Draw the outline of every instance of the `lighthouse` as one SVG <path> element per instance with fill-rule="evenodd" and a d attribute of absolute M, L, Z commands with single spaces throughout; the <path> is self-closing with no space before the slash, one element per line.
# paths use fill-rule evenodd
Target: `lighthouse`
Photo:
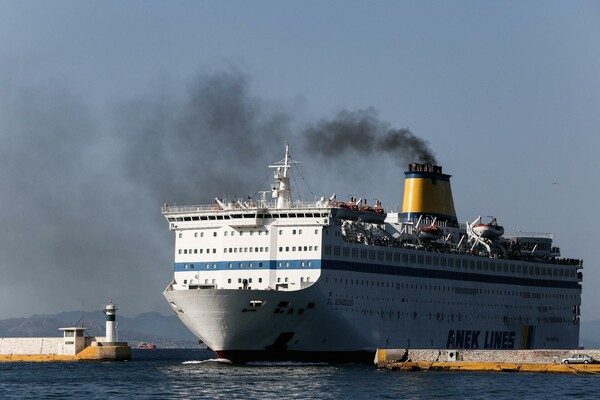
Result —
<path fill-rule="evenodd" d="M 110 343 L 117 342 L 116 321 L 116 311 L 118 310 L 118 306 L 112 303 L 111 299 L 108 304 L 104 306 L 103 311 L 106 316 L 106 335 L 105 342 Z"/>

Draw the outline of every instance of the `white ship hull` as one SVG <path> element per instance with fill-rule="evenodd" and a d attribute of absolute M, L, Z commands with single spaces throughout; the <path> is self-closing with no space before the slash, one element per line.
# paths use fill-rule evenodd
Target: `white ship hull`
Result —
<path fill-rule="evenodd" d="M 483 349 L 558 348 L 570 349 L 578 347 L 579 333 L 578 325 L 566 323 L 546 323 L 540 320 L 539 308 L 543 307 L 560 309 L 561 300 L 548 300 L 557 289 L 536 289 L 541 299 L 524 302 L 522 293 L 529 293 L 532 288 L 524 286 L 489 284 L 483 285 L 466 281 L 448 281 L 440 279 L 404 278 L 391 279 L 387 276 L 352 272 L 328 271 L 313 285 L 305 289 L 294 291 L 216 289 L 168 290 L 163 294 L 176 310 L 181 320 L 194 334 L 222 357 L 237 362 L 260 360 L 291 360 L 341 362 L 367 362 L 373 359 L 375 348 L 479 348 Z M 483 299 L 471 294 L 456 295 L 454 291 L 443 291 L 444 287 L 478 288 L 499 293 Z M 352 284 L 325 284 L 325 276 L 328 282 L 350 282 L 371 281 L 392 282 L 391 287 L 363 286 Z M 570 311 L 548 313 L 563 322 L 571 319 Z M 251 307 L 250 303 L 257 300 L 263 302 L 262 307 Z M 416 289 L 398 289 L 396 283 L 401 282 L 404 287 L 420 287 Z M 507 319 L 506 308 L 515 309 Z"/>

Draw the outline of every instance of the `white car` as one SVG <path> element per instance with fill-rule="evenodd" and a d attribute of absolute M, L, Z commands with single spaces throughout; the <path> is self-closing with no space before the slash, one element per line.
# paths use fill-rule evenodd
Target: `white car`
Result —
<path fill-rule="evenodd" d="M 584 354 L 574 354 L 569 357 L 562 359 L 562 363 L 565 364 L 570 364 L 581 363 L 586 364 L 595 362 L 594 361 L 594 360 L 591 356 Z"/>

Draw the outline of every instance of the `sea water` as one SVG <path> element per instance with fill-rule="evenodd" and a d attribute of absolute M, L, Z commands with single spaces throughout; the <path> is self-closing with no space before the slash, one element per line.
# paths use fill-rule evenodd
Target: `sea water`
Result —
<path fill-rule="evenodd" d="M 60 399 L 71 398 L 100 399 L 279 399 L 461 399 L 465 398 L 486 399 L 524 399 L 557 398 L 600 399 L 600 375 L 543 374 L 538 373 L 404 372 L 381 370 L 372 365 L 340 365 L 297 363 L 255 363 L 239 366 L 216 358 L 215 354 L 206 350 L 174 350 L 159 349 L 155 350 L 133 350 L 132 360 L 127 362 L 18 363 L 0 363 L 0 399 Z"/>

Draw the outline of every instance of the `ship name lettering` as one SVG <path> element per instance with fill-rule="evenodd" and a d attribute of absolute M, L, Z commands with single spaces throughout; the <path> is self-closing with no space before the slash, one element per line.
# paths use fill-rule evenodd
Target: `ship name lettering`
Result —
<path fill-rule="evenodd" d="M 514 349 L 516 335 L 514 331 L 485 331 L 483 336 L 481 330 L 449 330 L 448 333 L 446 348 L 452 348 L 475 349 L 483 347 L 485 349 Z M 480 346 L 480 335 L 483 339 L 483 346 Z"/>

